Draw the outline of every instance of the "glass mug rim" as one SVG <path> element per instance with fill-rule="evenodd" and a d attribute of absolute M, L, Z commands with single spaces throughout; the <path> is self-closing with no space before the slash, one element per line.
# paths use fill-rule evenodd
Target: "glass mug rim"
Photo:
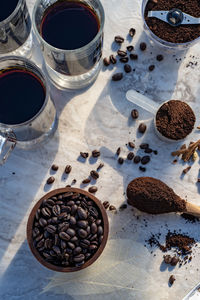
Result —
<path fill-rule="evenodd" d="M 15 15 L 19 9 L 22 3 L 22 2 L 26 2 L 26 0 L 18 0 L 17 6 L 15 8 L 11 14 L 5 19 L 0 22 L 0 27 L 7 24 L 8 23 L 10 22 Z"/>
<path fill-rule="evenodd" d="M 11 129 L 18 128 L 24 126 L 28 124 L 37 118 L 41 113 L 44 109 L 46 105 L 50 95 L 50 90 L 47 79 L 46 74 L 32 61 L 23 57 L 19 56 L 5 56 L 1 58 L 0 59 L 0 65 L 2 61 L 10 62 L 8 61 L 13 60 L 20 61 L 26 64 L 27 63 L 37 70 L 37 71 L 40 75 L 42 77 L 45 88 L 45 99 L 43 104 L 37 113 L 30 119 L 22 123 L 14 124 L 9 124 L 1 123 L 0 121 L 0 130 L 1 132 L 1 128 L 5 128 Z M 37 73 L 36 75 L 31 69 L 30 71 L 27 65 L 27 70 L 28 70 L 33 73 L 38 77 Z M 13 67 L 20 67 L 20 65 L 14 65 L 14 63 L 13 62 Z M 2 69 L 0 66 L 0 70 Z"/>
<path fill-rule="evenodd" d="M 87 44 L 82 47 L 70 50 L 63 49 L 57 48 L 51 45 L 45 41 L 38 31 L 35 18 L 37 9 L 40 2 L 42 2 L 42 0 L 37 0 L 35 3 L 33 10 L 32 18 L 33 28 L 36 35 L 43 44 L 44 44 L 53 51 L 56 51 L 60 53 L 70 54 L 74 53 L 77 54 L 82 52 L 86 50 L 96 42 L 100 37 L 103 31 L 105 20 L 105 15 L 103 6 L 100 0 L 95 0 L 96 3 L 98 3 L 101 13 L 101 16 L 102 20 L 100 20 L 100 27 L 98 32 L 94 38 Z M 57 0 L 53 3 L 53 4 L 59 1 Z M 87 2 L 83 0 L 82 3 Z"/>

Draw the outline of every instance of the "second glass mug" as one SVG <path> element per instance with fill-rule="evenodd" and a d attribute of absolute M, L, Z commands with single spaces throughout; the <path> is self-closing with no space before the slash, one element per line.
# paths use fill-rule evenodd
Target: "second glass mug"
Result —
<path fill-rule="evenodd" d="M 39 42 L 43 55 L 47 72 L 51 80 L 57 85 L 62 88 L 77 89 L 87 86 L 95 80 L 98 75 L 102 65 L 103 30 L 104 24 L 104 10 L 100 0 L 81 0 L 77 1 L 91 8 L 97 16 L 99 20 L 99 29 L 95 37 L 86 45 L 80 48 L 71 50 L 65 50 L 56 48 L 46 42 L 41 35 L 41 26 L 45 12 L 51 5 L 62 1 L 56 0 L 37 0 L 34 7 L 33 14 L 33 28 Z M 63 1 L 76 2 L 76 0 L 61 0 Z"/>
<path fill-rule="evenodd" d="M 0 122 L 0 164 L 6 163 L 5 162 L 13 149 L 16 145 L 20 148 L 25 149 L 29 149 L 38 144 L 47 141 L 48 138 L 53 135 L 57 128 L 58 122 L 55 106 L 50 96 L 50 92 L 49 87 L 46 76 L 34 63 L 27 59 L 22 57 L 14 56 L 6 56 L 1 58 L 0 59 L 0 73 L 6 72 L 7 70 L 18 69 L 31 73 L 34 77 L 38 78 L 44 87 L 45 93 L 45 98 L 41 107 L 33 117 L 22 123 L 12 124 L 5 124 Z M 17 95 L 16 100 L 17 102 Z"/>

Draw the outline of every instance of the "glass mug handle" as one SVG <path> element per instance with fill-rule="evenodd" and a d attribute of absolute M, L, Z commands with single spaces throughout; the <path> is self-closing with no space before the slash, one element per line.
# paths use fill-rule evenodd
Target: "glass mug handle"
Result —
<path fill-rule="evenodd" d="M 3 165 L 6 161 L 10 154 L 12 152 L 15 147 L 17 142 L 15 134 L 11 131 L 7 131 L 9 132 L 4 133 L 4 135 L 0 135 L 0 165 Z"/>

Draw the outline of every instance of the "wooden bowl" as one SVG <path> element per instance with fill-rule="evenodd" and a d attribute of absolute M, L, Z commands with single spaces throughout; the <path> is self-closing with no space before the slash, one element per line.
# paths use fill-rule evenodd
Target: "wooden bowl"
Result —
<path fill-rule="evenodd" d="M 28 219 L 27 228 L 27 239 L 30 249 L 32 253 L 39 262 L 44 266 L 54 271 L 63 272 L 72 272 L 81 270 L 89 266 L 96 261 L 101 254 L 104 249 L 107 242 L 109 230 L 109 226 L 107 214 L 104 207 L 100 201 L 93 195 L 88 192 L 81 189 L 75 188 L 68 187 L 64 188 L 56 189 L 46 194 L 36 203 L 31 212 Z M 70 267 L 63 267 L 54 265 L 44 259 L 40 254 L 35 247 L 33 243 L 33 239 L 32 234 L 33 224 L 35 216 L 37 210 L 41 205 L 44 199 L 46 199 L 50 198 L 59 194 L 65 193 L 68 192 L 74 192 L 82 194 L 90 198 L 96 205 L 99 209 L 103 222 L 104 233 L 102 241 L 99 247 L 92 257 L 86 261 L 83 265 L 78 267 L 74 266 Z"/>

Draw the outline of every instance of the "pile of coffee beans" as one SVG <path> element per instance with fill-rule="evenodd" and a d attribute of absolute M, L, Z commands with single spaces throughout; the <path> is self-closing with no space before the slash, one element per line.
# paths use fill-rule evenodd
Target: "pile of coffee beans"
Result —
<path fill-rule="evenodd" d="M 98 249 L 103 239 L 104 233 L 104 228 L 103 219 L 100 211 L 95 202 L 85 195 L 73 192 L 68 192 L 43 200 L 43 201 L 34 218 L 32 234 L 34 246 L 42 257 L 51 264 L 64 267 L 81 267 L 85 262 L 91 258 Z"/>

